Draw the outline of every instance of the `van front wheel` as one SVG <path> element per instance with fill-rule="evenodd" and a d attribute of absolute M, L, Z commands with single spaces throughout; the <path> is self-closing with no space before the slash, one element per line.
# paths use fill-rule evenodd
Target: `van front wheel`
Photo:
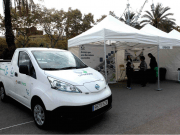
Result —
<path fill-rule="evenodd" d="M 48 121 L 49 118 L 48 118 L 46 110 L 43 104 L 41 103 L 36 103 L 33 108 L 33 115 L 35 123 L 38 127 L 42 129 L 46 127 L 47 127 Z"/>

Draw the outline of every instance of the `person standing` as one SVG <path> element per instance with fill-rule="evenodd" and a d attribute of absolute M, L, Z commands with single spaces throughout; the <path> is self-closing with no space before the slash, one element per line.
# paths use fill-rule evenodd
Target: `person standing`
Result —
<path fill-rule="evenodd" d="M 146 62 L 145 61 L 145 57 L 143 56 L 140 57 L 141 62 L 139 68 L 140 68 L 141 78 L 141 83 L 142 87 L 145 87 L 147 82 L 146 80 L 147 80 L 146 74 L 147 66 Z"/>
<path fill-rule="evenodd" d="M 156 72 L 156 75 L 154 79 L 155 81 L 158 76 L 158 66 L 156 60 L 156 59 L 150 52 L 148 55 L 151 60 L 150 59 L 150 64 L 149 65 L 151 69 L 151 70 Z"/>
<path fill-rule="evenodd" d="M 151 60 L 150 59 L 150 64 L 149 65 L 151 69 L 151 70 L 155 70 L 155 66 L 156 68 L 157 66 L 156 58 L 150 53 L 148 55 Z"/>
<path fill-rule="evenodd" d="M 127 63 L 130 62 L 131 64 L 131 68 L 134 68 L 134 65 L 130 56 L 131 55 L 127 55 Z"/>
<path fill-rule="evenodd" d="M 133 89 L 131 88 L 131 84 L 133 72 L 133 68 L 131 67 L 131 63 L 129 62 L 125 65 L 127 66 L 126 69 L 127 80 L 128 78 L 127 83 L 127 89 L 131 89 L 129 90 Z"/>

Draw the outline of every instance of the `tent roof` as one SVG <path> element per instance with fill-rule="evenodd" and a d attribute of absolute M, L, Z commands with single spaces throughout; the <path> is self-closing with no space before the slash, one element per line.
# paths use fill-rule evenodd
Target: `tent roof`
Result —
<path fill-rule="evenodd" d="M 71 47 L 86 44 L 94 42 L 102 41 L 107 40 L 115 41 L 119 41 L 123 43 L 132 43 L 127 45 L 133 46 L 138 44 L 149 45 L 158 45 L 158 37 L 136 29 L 130 26 L 129 26 L 115 18 L 110 15 L 109 14 L 106 18 L 96 25 L 90 29 L 83 33 L 69 40 L 68 41 L 68 47 Z"/>
<path fill-rule="evenodd" d="M 150 34 L 155 35 L 159 37 L 159 45 L 166 46 L 166 45 L 169 46 L 173 46 L 174 45 L 179 46 L 180 45 L 176 39 L 172 38 L 172 36 L 171 36 L 167 33 L 160 30 L 153 26 L 149 24 L 145 25 L 142 29 L 141 27 L 141 31 L 146 32 Z"/>
<path fill-rule="evenodd" d="M 176 30 L 171 30 L 173 31 L 169 32 L 169 35 L 174 38 L 180 40 L 180 32 L 179 32 Z"/>
<path fill-rule="evenodd" d="M 170 36 L 168 35 L 169 34 L 158 29 L 150 24 L 145 25 L 142 29 L 141 27 L 141 31 L 148 32 L 150 34 L 151 34 L 162 37 L 170 38 Z"/>

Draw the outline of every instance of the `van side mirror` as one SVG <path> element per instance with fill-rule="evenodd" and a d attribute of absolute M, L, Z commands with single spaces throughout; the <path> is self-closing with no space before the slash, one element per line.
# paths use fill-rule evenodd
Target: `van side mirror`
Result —
<path fill-rule="evenodd" d="M 19 68 L 19 72 L 23 74 L 29 75 L 28 68 L 28 66 L 26 65 L 20 65 Z"/>

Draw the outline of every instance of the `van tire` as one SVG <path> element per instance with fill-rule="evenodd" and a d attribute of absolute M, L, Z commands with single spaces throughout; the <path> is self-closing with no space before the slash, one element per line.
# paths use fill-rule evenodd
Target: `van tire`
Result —
<path fill-rule="evenodd" d="M 2 102 L 6 102 L 8 97 L 7 96 L 4 88 L 2 84 L 0 86 L 0 97 Z"/>
<path fill-rule="evenodd" d="M 35 102 L 33 105 L 32 109 L 34 121 L 37 127 L 41 129 L 44 129 L 48 126 L 49 122 L 49 116 L 46 110 L 44 105 L 41 100 L 38 100 L 38 102 Z"/>

